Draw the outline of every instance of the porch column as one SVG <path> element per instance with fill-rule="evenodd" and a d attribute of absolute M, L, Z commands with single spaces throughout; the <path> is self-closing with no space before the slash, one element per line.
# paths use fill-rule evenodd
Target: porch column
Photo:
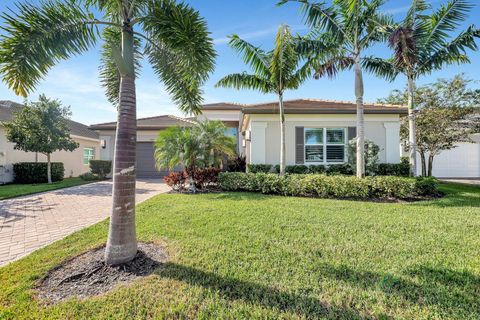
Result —
<path fill-rule="evenodd" d="M 400 123 L 396 122 L 384 122 L 386 137 L 385 151 L 386 159 L 386 163 L 400 163 Z"/>
<path fill-rule="evenodd" d="M 266 160 L 266 134 L 267 122 L 251 122 L 251 128 L 250 157 L 250 164 L 265 164 Z"/>

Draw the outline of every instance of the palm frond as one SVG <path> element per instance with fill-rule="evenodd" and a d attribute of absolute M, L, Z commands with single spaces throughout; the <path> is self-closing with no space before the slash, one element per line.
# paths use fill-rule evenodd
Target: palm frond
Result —
<path fill-rule="evenodd" d="M 121 30 L 116 28 L 106 27 L 102 32 L 102 38 L 104 41 L 101 51 L 101 64 L 99 68 L 102 86 L 105 88 L 106 96 L 109 102 L 116 106 L 118 105 L 119 101 L 120 74 L 113 55 L 114 50 L 120 51 L 121 37 Z M 139 38 L 135 36 L 134 44 L 135 56 L 134 54 L 135 71 L 137 77 L 140 73 L 142 56 L 140 48 L 141 42 Z"/>
<path fill-rule="evenodd" d="M 480 29 L 478 29 L 472 25 L 450 42 L 445 44 L 440 48 L 432 53 L 428 56 L 424 56 L 420 62 L 417 71 L 418 75 L 429 73 L 433 70 L 437 70 L 441 68 L 445 65 L 455 63 L 459 64 L 471 62 L 466 53 L 467 48 L 475 51 L 479 48 L 475 42 L 476 38 L 480 38 Z"/>
<path fill-rule="evenodd" d="M 280 25 L 275 41 L 275 47 L 272 53 L 272 57 L 270 67 L 271 80 L 275 85 L 280 93 L 282 91 L 287 88 L 287 79 L 293 74 L 294 74 L 299 62 L 299 57 L 295 49 L 295 44 L 291 33 L 289 27 L 285 25 Z"/>
<path fill-rule="evenodd" d="M 394 53 L 394 63 L 398 69 L 408 70 L 412 71 L 414 67 L 418 60 L 417 53 L 417 49 L 414 35 L 414 31 L 410 28 L 400 27 L 391 34 L 388 41 L 389 47 L 393 49 Z"/>
<path fill-rule="evenodd" d="M 17 5 L 17 13 L 3 13 L 0 17 L 4 22 L 2 28 L 5 33 L 1 36 L 0 47 L 0 73 L 6 85 L 18 95 L 27 96 L 52 67 L 60 61 L 84 52 L 93 47 L 96 41 L 96 21 L 91 13 L 73 3 L 65 4 L 58 1 L 50 1 L 38 6 L 25 3 Z"/>
<path fill-rule="evenodd" d="M 363 57 L 361 61 L 362 67 L 367 71 L 378 76 L 386 79 L 389 81 L 393 81 L 396 77 L 400 71 L 396 67 L 394 59 L 384 59 L 376 57 Z"/>
<path fill-rule="evenodd" d="M 221 79 L 216 83 L 215 87 L 219 87 L 240 89 L 244 89 L 257 90 L 263 93 L 270 93 L 275 92 L 275 89 L 271 83 L 266 79 L 262 78 L 258 76 L 245 73 L 237 73 L 228 75 Z"/>
<path fill-rule="evenodd" d="M 466 0 L 450 0 L 430 15 L 428 33 L 422 43 L 422 45 L 431 50 L 435 50 L 439 49 L 449 36 L 449 34 L 453 31 L 467 18 L 467 13 L 474 7 Z"/>
<path fill-rule="evenodd" d="M 336 56 L 338 57 L 333 57 L 320 62 L 316 62 L 314 65 L 315 71 L 314 78 L 317 79 L 324 77 L 333 78 L 341 71 L 344 70 L 351 69 L 355 62 L 353 58 L 349 56 Z"/>
<path fill-rule="evenodd" d="M 265 76 L 269 76 L 269 58 L 267 53 L 260 48 L 253 45 L 242 39 L 237 35 L 232 35 L 228 44 L 236 51 L 241 55 L 244 62 L 251 67 L 253 71 L 257 74 L 261 74 Z"/>
<path fill-rule="evenodd" d="M 146 15 L 138 20 L 141 24 L 147 40 L 146 53 L 156 73 L 165 84 L 173 99 L 184 113 L 199 113 L 202 100 L 200 88 L 209 77 L 209 73 L 213 70 L 216 53 L 213 47 L 213 42 L 209 35 L 206 23 L 195 10 L 183 3 L 177 3 L 171 0 L 149 2 L 149 6 L 146 11 Z"/>

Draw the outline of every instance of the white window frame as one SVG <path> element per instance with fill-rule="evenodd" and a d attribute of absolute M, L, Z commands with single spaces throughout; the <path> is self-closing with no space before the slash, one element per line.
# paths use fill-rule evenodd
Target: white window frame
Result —
<path fill-rule="evenodd" d="M 317 127 L 311 126 L 309 127 L 304 127 L 304 149 L 303 153 L 304 159 L 304 164 L 309 165 L 328 165 L 343 164 L 347 162 L 347 151 L 346 149 L 348 141 L 347 134 L 349 133 L 347 132 L 348 128 L 342 127 Z M 344 158 L 342 162 L 327 162 L 327 146 L 344 146 Z M 306 156 L 306 146 L 323 146 L 323 162 L 313 162 L 307 161 Z M 307 129 L 323 129 L 323 144 L 306 144 L 306 135 Z M 332 143 L 327 143 L 327 130 L 329 129 L 343 130 L 344 134 L 344 144 Z"/>
<path fill-rule="evenodd" d="M 83 150 L 83 165 L 89 165 L 90 160 L 94 160 L 95 158 L 95 148 L 93 147 L 84 147 Z M 88 156 L 89 158 L 86 164 L 85 161 L 87 159 L 85 153 L 86 150 L 90 150 L 92 151 L 91 155 Z"/>

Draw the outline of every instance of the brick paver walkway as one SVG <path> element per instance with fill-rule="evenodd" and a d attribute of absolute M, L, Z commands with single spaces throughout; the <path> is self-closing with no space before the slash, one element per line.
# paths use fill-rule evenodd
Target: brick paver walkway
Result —
<path fill-rule="evenodd" d="M 74 232 L 103 220 L 109 216 L 111 207 L 111 193 L 112 185 L 111 181 L 106 181 L 26 196 L 0 201 L 0 266 L 26 255 L 37 249 L 62 238 Z M 145 180 L 137 180 L 137 187 L 136 202 L 139 203 L 155 195 L 170 190 L 167 186 L 159 180 Z"/>

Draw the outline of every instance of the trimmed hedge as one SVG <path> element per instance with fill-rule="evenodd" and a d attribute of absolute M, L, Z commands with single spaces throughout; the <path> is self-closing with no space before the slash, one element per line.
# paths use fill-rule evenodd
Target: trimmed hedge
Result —
<path fill-rule="evenodd" d="M 376 170 L 376 174 L 378 175 L 385 176 L 393 175 L 394 176 L 399 176 L 408 177 L 410 174 L 410 167 L 408 158 L 402 157 L 401 162 L 397 164 L 389 163 L 384 163 L 378 164 L 378 166 Z"/>
<path fill-rule="evenodd" d="M 103 179 L 104 178 L 109 174 L 111 173 L 112 169 L 112 161 L 108 160 L 90 160 L 89 164 L 91 173 L 98 176 Z"/>
<path fill-rule="evenodd" d="M 415 179 L 409 178 L 388 176 L 382 177 L 369 177 L 362 179 L 352 176 L 330 176 L 318 174 L 311 174 L 299 175 L 295 174 L 282 177 L 275 174 L 257 173 L 220 173 L 218 180 L 219 186 L 226 191 L 241 191 L 260 192 L 266 194 L 276 194 L 283 195 L 328 198 L 357 199 L 369 199 L 373 198 L 382 199 L 406 199 L 421 196 L 434 196 L 438 194 L 437 186 L 437 182 L 434 178 L 424 179 Z"/>
<path fill-rule="evenodd" d="M 47 162 L 21 162 L 13 164 L 14 180 L 15 183 L 25 184 L 36 183 L 44 183 L 48 182 L 47 173 Z M 59 162 L 51 162 L 51 174 L 52 182 L 61 181 L 64 179 L 64 167 L 63 163 Z"/>

